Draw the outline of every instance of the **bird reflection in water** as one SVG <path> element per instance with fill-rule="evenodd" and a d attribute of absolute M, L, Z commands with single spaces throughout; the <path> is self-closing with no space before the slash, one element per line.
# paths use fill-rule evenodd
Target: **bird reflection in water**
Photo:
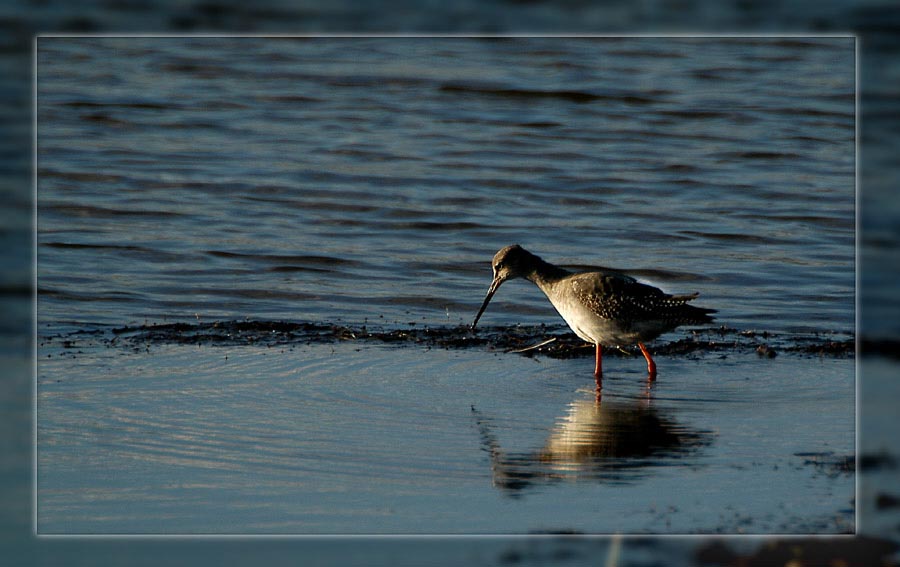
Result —
<path fill-rule="evenodd" d="M 509 453 L 503 450 L 493 430 L 492 421 L 472 406 L 484 450 L 490 454 L 493 484 L 511 496 L 520 496 L 526 489 L 561 481 L 568 481 L 615 484 L 637 481 L 650 473 L 653 467 L 685 463 L 681 460 L 710 442 L 711 434 L 681 426 L 665 414 L 653 408 L 649 389 L 644 397 L 634 400 L 603 400 L 599 389 L 589 398 L 577 399 L 570 403 L 565 414 L 558 418 L 542 448 L 538 450 Z"/>

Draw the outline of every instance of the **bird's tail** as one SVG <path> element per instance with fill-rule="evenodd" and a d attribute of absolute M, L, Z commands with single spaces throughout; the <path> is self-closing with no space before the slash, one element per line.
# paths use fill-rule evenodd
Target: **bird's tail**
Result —
<path fill-rule="evenodd" d="M 704 324 L 713 322 L 712 314 L 718 310 L 690 305 L 688 303 L 700 295 L 696 292 L 694 293 L 685 295 L 671 296 L 673 301 L 682 303 L 677 309 L 678 313 L 678 317 L 688 324 Z"/>

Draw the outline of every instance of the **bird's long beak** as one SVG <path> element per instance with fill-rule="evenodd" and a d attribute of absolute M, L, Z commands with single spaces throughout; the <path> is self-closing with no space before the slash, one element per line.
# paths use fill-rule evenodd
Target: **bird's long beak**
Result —
<path fill-rule="evenodd" d="M 483 313 L 488 305 L 492 297 L 504 280 L 499 277 L 500 276 L 495 276 L 490 286 L 486 296 L 482 305 L 478 312 L 472 325 L 472 329 L 474 330 L 477 323 Z"/>

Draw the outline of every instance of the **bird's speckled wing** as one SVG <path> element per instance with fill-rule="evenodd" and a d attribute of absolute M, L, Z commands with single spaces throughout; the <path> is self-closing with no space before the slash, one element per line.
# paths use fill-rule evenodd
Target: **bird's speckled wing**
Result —
<path fill-rule="evenodd" d="M 696 298 L 698 294 L 674 296 L 667 294 L 655 287 L 641 283 L 629 276 L 612 272 L 588 272 L 574 275 L 568 281 L 578 299 L 600 318 L 622 321 L 657 321 L 707 322 L 706 310 L 687 305 L 688 301 Z"/>

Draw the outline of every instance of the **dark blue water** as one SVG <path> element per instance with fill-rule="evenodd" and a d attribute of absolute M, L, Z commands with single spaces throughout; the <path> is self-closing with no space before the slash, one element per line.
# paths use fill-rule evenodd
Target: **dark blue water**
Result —
<path fill-rule="evenodd" d="M 181 320 L 240 318 L 440 325 L 470 322 L 490 279 L 489 259 L 498 248 L 517 241 L 553 263 L 619 268 L 672 292 L 701 292 L 699 304 L 719 310 L 719 322 L 740 328 L 792 332 L 853 331 L 855 308 L 855 58 L 853 38 L 608 38 L 524 38 L 500 40 L 440 38 L 44 38 L 38 39 L 38 315 L 41 329 Z M 504 287 L 484 319 L 491 324 L 560 322 L 540 295 L 524 283 Z"/>

